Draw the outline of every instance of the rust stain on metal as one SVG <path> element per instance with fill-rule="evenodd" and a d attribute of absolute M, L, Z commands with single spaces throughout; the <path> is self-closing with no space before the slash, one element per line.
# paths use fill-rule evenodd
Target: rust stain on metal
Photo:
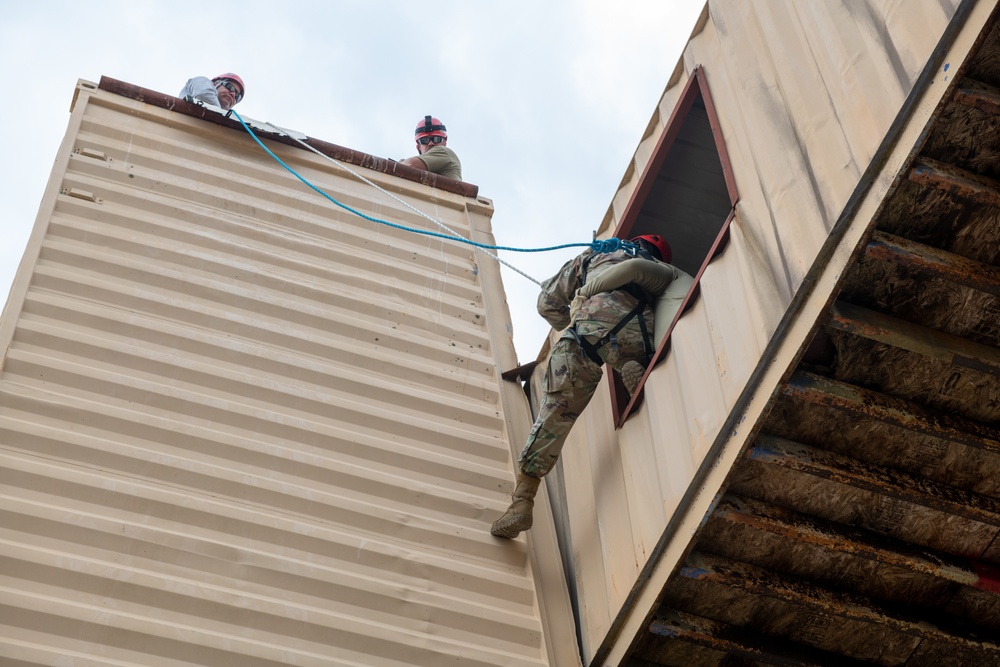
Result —
<path fill-rule="evenodd" d="M 876 232 L 866 248 L 866 255 L 872 258 L 894 263 L 904 266 L 912 271 L 952 282 L 995 295 L 1000 296 L 1000 268 L 883 232 Z"/>
<path fill-rule="evenodd" d="M 734 632 L 732 627 L 712 620 L 678 612 L 658 615 L 649 625 L 649 630 L 652 634 L 692 643 L 730 655 L 737 655 L 747 658 L 754 657 L 759 658 L 766 654 L 760 649 L 735 638 L 742 633 Z"/>
<path fill-rule="evenodd" d="M 838 300 L 833 306 L 830 321 L 831 328 L 872 340 L 938 360 L 994 375 L 1000 376 L 1000 350 L 956 336 L 932 329 Z"/>
<path fill-rule="evenodd" d="M 805 372 L 797 372 L 782 389 L 785 396 L 817 405 L 829 407 L 862 417 L 901 427 L 910 431 L 954 442 L 1000 455 L 1000 432 L 990 426 L 956 416 L 929 412 L 916 404 L 832 379 Z"/>
<path fill-rule="evenodd" d="M 991 114 L 1000 115 L 1000 90 L 990 85 L 975 81 L 969 80 L 957 89 L 954 96 L 955 101 L 966 106 L 972 107 Z"/>
<path fill-rule="evenodd" d="M 1000 205 L 1000 184 L 993 180 L 946 164 L 930 158 L 924 157 L 919 160 L 909 173 L 908 179 L 915 183 L 943 191 L 962 199 L 995 206 Z"/>
<path fill-rule="evenodd" d="M 915 352 L 930 357 L 950 361 L 951 355 L 947 349 L 942 349 L 939 344 L 941 337 L 940 333 L 921 327 L 839 300 L 831 309 L 831 325 L 836 329 L 893 346 Z"/>
<path fill-rule="evenodd" d="M 808 609 L 812 613 L 884 626 L 907 635 L 946 643 L 955 646 L 997 653 L 998 647 L 990 642 L 983 642 L 972 636 L 965 636 L 944 630 L 925 621 L 909 618 L 900 610 L 888 611 L 867 597 L 843 591 L 836 591 L 749 564 L 713 555 L 695 552 L 689 559 L 689 563 L 694 562 L 697 569 L 707 573 L 701 578 L 757 596 L 763 596 Z"/>
<path fill-rule="evenodd" d="M 476 185 L 440 176 L 434 173 L 405 166 L 400 163 L 343 147 L 310 137 L 307 142 L 311 146 L 328 157 L 354 165 L 393 175 L 467 197 L 477 198 L 479 189 Z M 102 75 L 98 88 L 131 99 L 193 117 L 246 133 L 239 122 L 201 106 L 173 96 L 147 89 Z M 304 150 L 297 142 L 285 136 L 269 135 L 266 139 Z"/>
<path fill-rule="evenodd" d="M 896 470 L 870 465 L 858 460 L 828 452 L 788 440 L 771 436 L 763 435 L 758 437 L 756 445 L 750 452 L 750 459 L 837 482 L 908 502 L 916 505 L 1000 527 L 1000 500 L 941 484 Z"/>
<path fill-rule="evenodd" d="M 890 546 L 874 542 L 875 536 L 857 529 L 799 514 L 783 508 L 756 500 L 727 494 L 713 516 L 731 523 L 744 525 L 803 544 L 819 547 L 827 551 L 856 555 L 887 565 L 899 567 L 963 585 L 976 586 L 982 577 L 975 563 L 966 564 L 959 558 L 917 549 L 902 543 Z"/>

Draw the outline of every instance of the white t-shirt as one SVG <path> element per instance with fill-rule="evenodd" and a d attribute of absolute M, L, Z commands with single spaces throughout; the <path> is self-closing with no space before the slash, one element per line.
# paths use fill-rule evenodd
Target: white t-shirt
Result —
<path fill-rule="evenodd" d="M 215 84 L 207 77 L 200 76 L 189 79 L 177 97 L 185 98 L 189 97 L 221 108 L 221 104 L 218 98 Z"/>

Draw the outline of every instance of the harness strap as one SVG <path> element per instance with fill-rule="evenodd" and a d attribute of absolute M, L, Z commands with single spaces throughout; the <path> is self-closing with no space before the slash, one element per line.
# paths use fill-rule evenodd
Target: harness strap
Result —
<path fill-rule="evenodd" d="M 582 335 L 578 332 L 575 325 L 567 328 L 567 332 L 571 334 L 586 356 L 593 362 L 601 367 L 604 363 L 597 351 L 599 349 L 592 344 Z"/>
<path fill-rule="evenodd" d="M 652 358 L 654 352 L 651 341 L 651 337 L 642 314 L 650 302 L 645 293 L 635 283 L 630 283 L 620 288 L 631 295 L 639 301 L 636 306 L 615 325 L 612 329 L 592 345 L 584 336 L 578 333 L 574 325 L 570 330 L 586 355 L 595 363 L 599 365 L 605 364 L 598 352 L 603 346 L 609 343 L 616 343 L 616 334 L 622 329 L 634 318 L 638 318 L 640 329 L 642 335 L 645 355 L 644 365 L 648 365 Z"/>
<path fill-rule="evenodd" d="M 620 288 L 630 294 L 638 300 L 637 311 L 634 309 L 622 322 L 626 322 L 632 317 L 637 317 L 643 340 L 645 356 L 644 365 L 648 365 L 652 358 L 655 351 L 652 345 L 652 337 L 646 325 L 645 319 L 642 315 L 642 311 L 648 306 L 652 304 L 647 295 L 639 286 L 634 283 L 630 283 Z M 621 321 L 617 327 L 625 326 Z"/>

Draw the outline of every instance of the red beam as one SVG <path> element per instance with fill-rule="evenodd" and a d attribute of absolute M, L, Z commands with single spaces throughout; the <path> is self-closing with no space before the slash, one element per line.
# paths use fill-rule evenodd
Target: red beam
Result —
<path fill-rule="evenodd" d="M 438 175 L 428 171 L 416 169 L 388 159 L 380 158 L 310 137 L 305 142 L 323 154 L 339 161 L 399 177 L 467 197 L 478 197 L 478 186 Z M 244 133 L 247 132 L 238 121 L 177 97 L 144 88 L 102 75 L 98 88 L 105 91 L 178 113 L 197 118 Z M 282 143 L 302 150 L 306 150 L 291 138 L 277 135 L 267 135 L 266 140 Z"/>

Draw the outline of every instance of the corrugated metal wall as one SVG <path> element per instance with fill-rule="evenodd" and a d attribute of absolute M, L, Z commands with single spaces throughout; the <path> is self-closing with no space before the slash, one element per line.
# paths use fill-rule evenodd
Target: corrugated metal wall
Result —
<path fill-rule="evenodd" d="M 710 0 L 674 79 L 669 84 L 601 227 L 602 236 L 613 233 L 692 70 L 702 65 L 720 121 L 740 197 L 728 247 L 703 273 L 699 300 L 674 329 L 668 358 L 649 375 L 643 407 L 617 432 L 612 430 L 608 387 L 602 386 L 563 451 L 564 518 L 581 617 L 585 663 L 600 645 L 653 550 L 762 355 L 778 323 L 957 8 L 958 0 L 913 3 L 900 0 L 860 0 L 848 2 L 806 2 L 765 0 L 738 2 Z"/>
<path fill-rule="evenodd" d="M 499 273 L 492 261 L 468 247 L 375 225 L 336 208 L 300 184 L 242 134 L 81 84 L 67 133 L 0 327 L 5 356 L 0 377 L 0 473 L 4 477 L 0 549 L 0 662 L 21 665 L 522 665 L 579 664 L 560 577 L 545 584 L 554 594 L 536 596 L 537 571 L 549 567 L 555 553 L 533 554 L 525 541 L 495 540 L 488 525 L 505 508 L 512 481 L 509 440 L 528 428 L 523 394 L 500 381 L 498 368 L 516 365 Z M 304 149 L 274 145 L 277 154 L 343 202 L 405 225 L 426 228 L 431 224 Z M 491 244 L 491 204 L 368 171 L 367 175 L 460 233 Z"/>

